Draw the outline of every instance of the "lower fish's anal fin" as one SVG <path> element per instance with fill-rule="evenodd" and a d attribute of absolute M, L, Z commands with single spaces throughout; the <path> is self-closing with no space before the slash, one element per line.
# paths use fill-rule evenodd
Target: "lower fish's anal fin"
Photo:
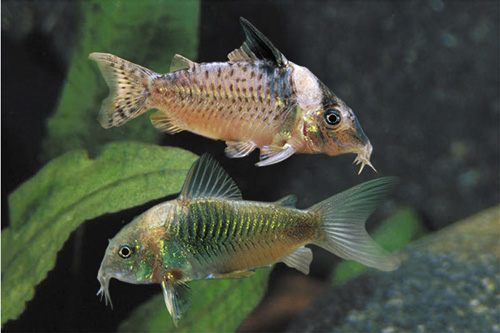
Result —
<path fill-rule="evenodd" d="M 210 278 L 215 279 L 219 279 L 238 278 L 244 278 L 252 275 L 256 272 L 252 270 L 237 270 L 232 272 L 227 273 L 213 274 Z"/>
<path fill-rule="evenodd" d="M 309 274 L 309 268 L 313 258 L 312 250 L 303 246 L 296 249 L 290 253 L 284 256 L 280 261 L 284 263 L 289 267 L 294 268 L 298 270 L 307 275 Z"/>
<path fill-rule="evenodd" d="M 164 296 L 165 303 L 170 314 L 173 320 L 176 327 L 178 326 L 178 322 L 185 313 L 189 307 L 191 303 L 192 297 L 192 290 L 186 283 L 178 281 L 177 282 L 171 281 L 162 281 L 162 288 Z"/>

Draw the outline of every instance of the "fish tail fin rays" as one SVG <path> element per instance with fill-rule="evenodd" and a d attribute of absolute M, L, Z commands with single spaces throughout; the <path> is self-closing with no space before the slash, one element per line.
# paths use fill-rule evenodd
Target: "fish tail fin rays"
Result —
<path fill-rule="evenodd" d="M 150 94 L 149 88 L 151 79 L 161 76 L 154 72 L 113 55 L 105 53 L 90 53 L 89 59 L 96 61 L 101 72 L 110 89 L 110 94 L 103 102 L 99 113 L 98 120 L 103 128 L 109 128 L 115 126 L 119 126 L 131 119 L 136 117 L 153 107 L 148 98 Z"/>
<path fill-rule="evenodd" d="M 192 298 L 192 290 L 186 283 L 178 281 L 179 282 L 162 281 L 162 288 L 164 296 L 165 303 L 170 314 L 173 320 L 176 327 L 178 326 L 178 322 L 182 316 L 190 306 Z"/>
<path fill-rule="evenodd" d="M 345 259 L 357 261 L 367 266 L 373 267 L 383 271 L 391 271 L 397 269 L 400 263 L 398 258 L 382 248 L 367 234 L 365 227 L 365 222 L 368 217 L 375 209 L 397 185 L 399 180 L 395 177 L 382 177 L 356 186 L 321 202 L 311 207 L 310 210 L 318 212 L 323 215 L 322 229 L 324 237 L 313 243 Z"/>

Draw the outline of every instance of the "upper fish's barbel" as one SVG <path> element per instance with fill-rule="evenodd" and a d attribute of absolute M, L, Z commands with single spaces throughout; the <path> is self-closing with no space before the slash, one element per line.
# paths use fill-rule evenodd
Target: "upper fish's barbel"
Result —
<path fill-rule="evenodd" d="M 253 274 L 255 269 L 281 262 L 308 275 L 313 252 L 304 245 L 315 244 L 345 259 L 355 260 L 366 265 L 387 271 L 397 269 L 399 260 L 383 249 L 367 234 L 364 225 L 366 219 L 397 183 L 397 179 L 393 177 L 381 178 L 361 184 L 325 200 L 305 210 L 295 208 L 295 196 L 288 196 L 274 203 L 244 201 L 235 183 L 211 157 L 205 154 L 191 168 L 178 198 L 155 206 L 137 217 L 120 231 L 110 242 L 98 273 L 98 279 L 101 285 L 100 294 L 104 295 L 106 302 L 110 301 L 108 288 L 111 277 L 130 283 L 159 283 L 162 287 L 166 305 L 176 325 L 189 306 L 191 299 L 191 292 L 187 282 L 194 280 L 220 278 L 242 278 Z"/>
<path fill-rule="evenodd" d="M 245 157 L 256 148 L 260 149 L 260 161 L 256 165 L 263 166 L 277 163 L 296 153 L 323 153 L 334 155 L 352 152 L 358 155 L 355 162 L 361 163 L 360 172 L 366 164 L 373 168 L 370 162 L 372 147 L 352 110 L 314 75 L 306 68 L 289 61 L 266 37 L 244 18 L 239 18 L 247 39 L 242 46 L 228 55 L 229 62 L 196 63 L 176 54 L 172 60 L 170 73 L 162 75 L 110 54 L 102 53 L 91 53 L 90 59 L 95 60 L 110 88 L 110 96 L 103 102 L 98 119 L 104 128 L 118 126 L 154 107 L 160 111 L 151 116 L 152 123 L 159 129 L 171 134 L 185 130 L 214 139 L 224 140 L 227 144 L 226 153 L 229 157 Z"/>

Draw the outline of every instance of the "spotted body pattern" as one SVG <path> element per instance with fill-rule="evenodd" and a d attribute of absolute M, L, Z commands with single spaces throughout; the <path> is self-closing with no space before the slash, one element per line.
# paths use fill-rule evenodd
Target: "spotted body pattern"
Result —
<path fill-rule="evenodd" d="M 203 155 L 191 168 L 180 195 L 177 199 L 157 205 L 137 217 L 111 240 L 98 273 L 98 279 L 101 284 L 100 293 L 104 294 L 106 301 L 110 301 L 108 289 L 109 280 L 113 278 L 132 283 L 160 283 L 162 287 L 167 307 L 176 325 L 191 303 L 191 293 L 187 281 L 220 278 L 240 278 L 252 275 L 255 269 L 282 262 L 308 275 L 313 252 L 304 245 L 315 244 L 346 259 L 351 259 L 382 270 L 392 270 L 397 268 L 399 261 L 375 243 L 366 232 L 364 225 L 365 220 L 396 183 L 395 178 L 381 178 L 359 185 L 323 201 L 305 210 L 295 208 L 295 196 L 289 196 L 273 203 L 245 201 L 236 185 L 215 161 L 207 155 Z"/>
<path fill-rule="evenodd" d="M 104 128 L 118 126 L 152 108 L 160 110 L 151 116 L 152 123 L 159 129 L 171 134 L 186 130 L 214 139 L 225 141 L 227 145 L 226 154 L 230 157 L 244 157 L 257 148 L 261 150 L 259 166 L 277 163 L 296 153 L 324 153 L 335 155 L 352 152 L 359 154 L 355 162 L 361 163 L 361 171 L 364 165 L 370 165 L 372 147 L 351 109 L 306 68 L 287 60 L 273 44 L 249 22 L 242 18 L 241 22 L 247 38 L 241 47 L 230 53 L 228 62 L 196 63 L 178 55 L 173 58 L 170 73 L 161 75 L 113 55 L 104 53 L 92 53 L 89 57 L 97 62 L 110 88 L 110 96 L 104 101 L 98 119 Z"/>

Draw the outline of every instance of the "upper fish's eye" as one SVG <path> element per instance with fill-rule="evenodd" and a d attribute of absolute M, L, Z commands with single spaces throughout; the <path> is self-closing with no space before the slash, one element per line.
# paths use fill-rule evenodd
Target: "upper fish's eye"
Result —
<path fill-rule="evenodd" d="M 128 259 L 132 254 L 133 253 L 133 249 L 127 245 L 123 245 L 119 248 L 118 252 L 119 256 L 124 259 Z"/>
<path fill-rule="evenodd" d="M 339 124 L 341 120 L 341 116 L 339 111 L 334 109 L 328 109 L 324 114 L 324 119 L 327 125 L 332 126 L 338 125 Z"/>

